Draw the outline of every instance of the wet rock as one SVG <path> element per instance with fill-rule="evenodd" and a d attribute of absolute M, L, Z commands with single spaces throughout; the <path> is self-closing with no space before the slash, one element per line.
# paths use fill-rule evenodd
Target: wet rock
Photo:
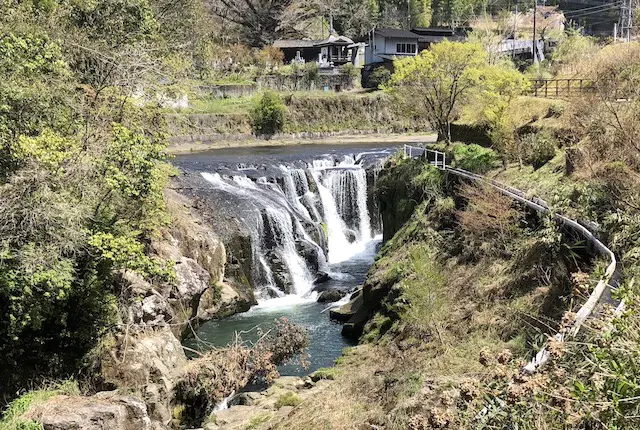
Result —
<path fill-rule="evenodd" d="M 277 288 L 287 294 L 291 294 L 293 283 L 289 271 L 285 263 L 275 251 L 269 251 L 266 255 L 266 260 L 268 265 L 271 270 L 273 279 Z"/>
<path fill-rule="evenodd" d="M 336 302 L 340 300 L 344 297 L 345 293 L 344 291 L 341 291 L 337 289 L 330 289 L 323 291 L 319 296 L 317 300 L 317 301 L 322 303 L 329 302 Z"/>
<path fill-rule="evenodd" d="M 301 257 L 307 262 L 309 268 L 314 272 L 318 272 L 320 265 L 320 249 L 315 245 L 306 240 L 300 240 L 296 242 L 296 248 Z"/>
<path fill-rule="evenodd" d="M 318 272 L 316 277 L 314 281 L 315 286 L 316 285 L 320 284 L 325 283 L 332 279 L 328 273 L 320 271 L 321 272 Z M 331 300 L 326 300 L 329 301 Z"/>
<path fill-rule="evenodd" d="M 338 308 L 330 309 L 330 318 L 344 323 L 341 334 L 350 339 L 357 340 L 362 334 L 364 327 L 370 316 L 370 313 L 364 305 L 362 288 L 353 293 L 349 302 Z"/>
<path fill-rule="evenodd" d="M 191 320 L 196 327 L 198 322 L 246 310 L 256 301 L 251 286 L 225 281 L 227 269 L 231 270 L 235 266 L 227 257 L 227 250 L 220 237 L 208 225 L 196 211 L 194 201 L 171 190 L 166 190 L 167 207 L 173 219 L 171 227 L 162 232 L 162 237 L 152 242 L 152 250 L 163 260 L 176 262 L 175 267 L 177 282 L 175 287 L 168 286 L 166 291 L 159 291 L 156 299 L 145 298 L 141 315 L 147 321 L 157 321 L 152 312 L 164 315 L 164 321 L 171 321 L 175 334 L 179 336 L 186 327 L 186 322 Z M 131 288 L 138 295 L 143 288 L 139 280 L 133 279 Z M 144 297 L 152 295 L 145 292 Z"/>
<path fill-rule="evenodd" d="M 360 289 L 358 292 L 354 293 L 351 297 L 350 301 L 344 305 L 340 307 L 336 308 L 330 310 L 330 318 L 337 321 L 346 323 L 348 321 L 363 307 L 363 297 L 362 292 Z"/>
<path fill-rule="evenodd" d="M 355 231 L 350 229 L 348 229 L 344 231 L 346 237 L 349 243 L 354 243 L 357 239 L 357 235 Z"/>

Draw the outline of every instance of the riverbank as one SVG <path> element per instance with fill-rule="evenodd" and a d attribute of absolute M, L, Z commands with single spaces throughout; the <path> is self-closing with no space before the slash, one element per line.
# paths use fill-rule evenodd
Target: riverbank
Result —
<path fill-rule="evenodd" d="M 206 151 L 227 148 L 276 147 L 295 145 L 325 145 L 329 146 L 352 145 L 384 144 L 395 145 L 429 143 L 436 142 L 436 133 L 415 133 L 393 134 L 373 132 L 369 134 L 365 133 L 343 132 L 345 133 L 315 133 L 282 135 L 269 139 L 260 138 L 253 136 L 225 136 L 209 142 L 195 141 L 189 142 L 183 141 L 171 143 L 168 149 L 169 153 L 175 155 Z"/>

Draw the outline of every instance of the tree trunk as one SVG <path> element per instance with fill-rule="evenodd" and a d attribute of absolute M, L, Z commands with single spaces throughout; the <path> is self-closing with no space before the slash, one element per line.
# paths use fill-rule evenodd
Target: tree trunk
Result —
<path fill-rule="evenodd" d="M 438 131 L 437 129 L 438 134 L 437 138 L 438 142 L 442 142 L 446 143 L 447 147 L 451 142 L 451 130 L 450 123 L 446 122 L 444 123 L 440 123 L 438 126 Z"/>

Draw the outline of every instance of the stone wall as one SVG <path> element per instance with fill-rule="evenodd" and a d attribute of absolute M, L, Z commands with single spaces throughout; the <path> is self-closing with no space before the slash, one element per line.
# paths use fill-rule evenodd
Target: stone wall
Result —
<path fill-rule="evenodd" d="M 320 90 L 335 91 L 350 90 L 354 88 L 355 83 L 353 78 L 345 74 L 339 73 L 335 74 L 320 74 L 314 79 L 310 79 L 306 74 L 284 75 L 267 75 L 257 78 L 258 87 L 262 89 L 267 88 L 279 91 L 305 91 Z"/>

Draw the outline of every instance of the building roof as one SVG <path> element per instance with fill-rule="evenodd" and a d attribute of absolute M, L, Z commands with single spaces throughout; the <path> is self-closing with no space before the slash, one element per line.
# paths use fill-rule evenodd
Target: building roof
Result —
<path fill-rule="evenodd" d="M 381 28 L 375 30 L 375 34 L 377 34 L 387 38 L 396 38 L 417 39 L 418 35 L 407 30 L 390 28 Z"/>
<path fill-rule="evenodd" d="M 466 36 L 458 35 L 419 35 L 417 40 L 422 43 L 436 43 L 441 42 L 445 39 L 451 41 L 464 41 Z"/>
<path fill-rule="evenodd" d="M 419 35 L 430 36 L 439 36 L 454 35 L 456 31 L 452 28 L 444 27 L 419 27 L 415 28 L 412 28 L 412 32 Z"/>
<path fill-rule="evenodd" d="M 292 48 L 308 48 L 315 47 L 321 41 L 311 40 L 288 40 L 284 39 L 282 40 L 276 40 L 273 44 L 274 47 L 282 49 Z"/>
<path fill-rule="evenodd" d="M 331 34 L 327 39 L 326 39 L 317 43 L 316 46 L 342 45 L 350 45 L 355 44 L 353 40 L 345 36 L 339 36 Z"/>

